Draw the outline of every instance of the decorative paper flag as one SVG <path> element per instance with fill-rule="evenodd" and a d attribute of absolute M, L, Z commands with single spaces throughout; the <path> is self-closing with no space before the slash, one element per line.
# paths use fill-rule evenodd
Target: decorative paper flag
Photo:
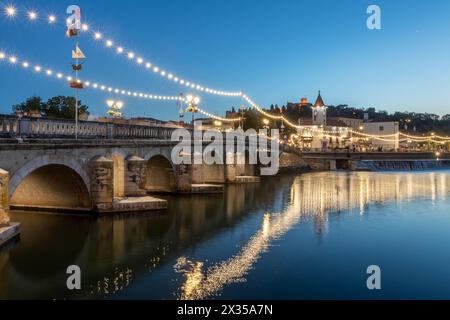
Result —
<path fill-rule="evenodd" d="M 82 69 L 82 64 L 77 64 L 79 65 L 72 65 L 73 71 L 81 71 Z"/>
<path fill-rule="evenodd" d="M 66 33 L 66 37 L 70 38 L 71 37 L 77 36 L 78 34 L 78 29 L 74 29 L 73 27 L 69 27 Z"/>
<path fill-rule="evenodd" d="M 74 81 L 70 83 L 70 87 L 74 89 L 84 89 L 84 87 L 82 83 L 78 81 Z"/>
<path fill-rule="evenodd" d="M 72 58 L 75 59 L 84 59 L 86 58 L 84 54 L 78 46 L 76 47 L 76 51 L 72 51 Z"/>

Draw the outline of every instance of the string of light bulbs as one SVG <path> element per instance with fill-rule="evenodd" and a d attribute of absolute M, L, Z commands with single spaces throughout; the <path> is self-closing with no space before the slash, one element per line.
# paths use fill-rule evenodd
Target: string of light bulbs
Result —
<path fill-rule="evenodd" d="M 242 96 L 242 92 L 225 91 L 216 89 L 201 85 L 192 81 L 187 80 L 153 63 L 136 53 L 136 51 L 128 49 L 123 46 L 117 44 L 110 38 L 97 31 L 93 31 L 92 27 L 85 23 L 81 24 L 81 31 L 90 34 L 92 39 L 99 42 L 102 41 L 106 48 L 113 50 L 117 54 L 126 57 L 128 60 L 133 61 L 138 65 L 153 73 L 187 88 L 214 95 L 230 97 L 238 97 Z M 41 15 L 37 10 L 31 10 L 19 9 L 11 4 L 3 7 L 5 15 L 11 18 L 19 16 L 24 16 L 31 21 L 44 21 L 49 24 L 66 26 L 60 22 L 65 22 L 66 19 L 59 19 L 55 14 Z"/>
<path fill-rule="evenodd" d="M 60 20 L 54 14 L 44 15 L 40 15 L 36 10 L 20 10 L 12 5 L 4 6 L 4 13 L 9 17 L 15 17 L 22 13 L 24 13 L 30 21 L 45 21 L 51 24 L 58 25 Z M 149 62 L 145 62 L 145 66 L 151 69 L 155 72 L 159 72 L 160 75 L 165 76 L 170 80 L 172 80 L 188 87 L 209 93 L 228 96 L 236 96 L 241 93 L 229 93 L 199 86 L 179 78 L 168 73 L 156 66 L 151 65 Z M 178 100 L 186 102 L 184 98 L 180 97 L 175 98 L 173 97 L 150 95 L 133 92 L 117 89 L 113 89 L 108 87 L 108 91 L 114 90 L 115 93 L 119 93 L 131 95 L 138 97 L 149 97 L 161 100 Z M 219 121 L 231 123 L 241 121 L 241 118 L 225 118 L 210 113 L 197 106 L 195 110 L 200 113 Z M 101 40 L 102 36 L 97 32 L 91 32 L 95 40 Z M 85 32 L 89 32 L 90 27 L 86 24 L 81 24 L 81 30 Z M 108 47 L 113 47 L 113 42 L 110 40 L 106 40 L 105 45 Z M 137 57 L 135 61 L 139 64 L 143 64 L 144 62 L 142 58 Z M 98 87 L 106 89 L 106 86 L 94 84 L 93 89 Z M 117 52 L 120 53 L 124 52 L 123 47 L 117 47 Z M 127 56 L 130 58 L 134 58 L 134 54 L 130 51 Z M 88 87 L 91 82 L 87 82 Z"/>
<path fill-rule="evenodd" d="M 437 139 L 446 141 L 450 141 L 450 137 L 445 137 L 438 135 L 433 134 L 428 136 L 414 136 L 403 133 L 401 133 L 401 135 L 407 138 L 409 138 L 419 140 L 424 140 L 424 141 L 432 139 Z"/>
<path fill-rule="evenodd" d="M 296 124 L 283 116 L 275 116 L 265 111 L 259 106 L 247 95 L 241 91 L 237 92 L 223 91 L 210 88 L 184 79 L 155 65 L 141 56 L 135 53 L 135 51 L 126 49 L 122 46 L 116 45 L 114 41 L 97 31 L 93 31 L 91 27 L 87 24 L 81 24 L 81 31 L 91 34 L 92 38 L 97 41 L 103 41 L 106 48 L 110 48 L 120 55 L 125 55 L 129 60 L 134 61 L 146 69 L 167 79 L 191 89 L 219 96 L 240 97 L 246 101 L 255 109 L 264 116 L 273 120 L 282 121 L 294 129 L 300 129 L 304 127 Z M 366 134 L 353 130 L 349 130 L 353 134 L 363 136 L 369 138 L 388 141 L 398 141 L 400 135 L 405 137 L 412 141 L 417 141 L 421 142 L 428 141 L 441 143 L 443 141 L 450 141 L 450 137 L 445 137 L 434 135 L 425 137 L 421 136 L 414 136 L 401 133 L 388 135 L 374 135 Z M 4 13 L 9 17 L 14 17 L 23 12 L 30 21 L 45 21 L 51 24 L 59 24 L 59 19 L 53 14 L 45 15 L 41 15 L 35 10 L 20 10 L 12 5 L 4 6 Z M 108 91 L 113 90 L 117 93 L 132 95 L 136 97 L 147 97 L 156 98 L 160 100 L 184 100 L 183 98 L 148 95 L 139 93 L 116 89 L 108 87 Z M 238 118 L 232 119 L 216 116 L 196 106 L 197 111 L 216 120 L 227 122 L 234 122 L 241 121 L 243 118 Z M 107 86 L 100 86 L 101 90 L 105 90 Z M 398 136 L 392 140 L 386 138 Z M 84 82 L 88 87 L 90 82 Z M 65 22 L 65 19 L 60 20 Z"/>
<path fill-rule="evenodd" d="M 101 91 L 128 96 L 139 98 L 154 100 L 180 101 L 186 103 L 187 103 L 186 98 L 178 96 L 171 96 L 159 95 L 127 90 L 117 88 L 96 82 L 78 79 L 77 83 L 82 84 L 85 88 L 89 88 Z M 76 80 L 71 75 L 66 75 L 60 72 L 53 71 L 54 69 L 44 67 L 39 64 L 33 64 L 24 59 L 20 59 L 15 55 L 7 55 L 4 51 L 0 50 L 0 62 L 7 62 L 11 65 L 19 66 L 25 69 L 33 70 L 37 74 L 43 74 L 56 79 L 65 81 L 69 83 Z M 207 116 L 223 122 L 236 122 L 241 119 L 235 119 L 223 118 L 212 114 L 196 106 L 197 111 Z"/>
<path fill-rule="evenodd" d="M 0 51 L 0 62 L 7 62 L 11 65 L 19 66 L 25 69 L 33 70 L 37 74 L 43 74 L 56 79 L 63 80 L 70 83 L 71 82 L 76 81 L 72 76 L 63 74 L 63 73 L 54 71 L 53 69 L 45 67 L 39 64 L 33 64 L 24 59 L 20 59 L 15 55 L 7 55 L 4 51 Z M 141 98 L 155 100 L 172 100 L 170 101 L 180 100 L 184 101 L 184 98 L 177 96 L 170 96 L 158 95 L 126 90 L 113 87 L 103 84 L 86 80 L 79 79 L 76 83 L 82 84 L 86 88 L 90 88 L 106 92 Z"/>

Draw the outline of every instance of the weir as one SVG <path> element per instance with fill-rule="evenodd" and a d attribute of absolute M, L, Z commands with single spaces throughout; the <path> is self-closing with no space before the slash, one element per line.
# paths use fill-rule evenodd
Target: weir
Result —
<path fill-rule="evenodd" d="M 351 164 L 353 170 L 383 171 L 415 171 L 436 170 L 440 170 L 450 169 L 450 160 L 362 160 L 360 161 L 353 161 L 352 166 Z"/>

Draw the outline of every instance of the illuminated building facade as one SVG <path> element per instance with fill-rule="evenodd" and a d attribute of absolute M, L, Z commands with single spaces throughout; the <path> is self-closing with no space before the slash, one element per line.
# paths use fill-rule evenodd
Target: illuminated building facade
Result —
<path fill-rule="evenodd" d="M 300 148 L 309 150 L 324 151 L 328 149 L 341 149 L 349 147 L 351 143 L 351 127 L 339 120 L 335 119 L 327 119 L 327 108 L 319 90 L 319 93 L 315 103 L 311 106 L 312 110 L 312 118 L 299 118 L 299 127 L 297 130 L 297 135 L 293 136 L 293 140 L 298 144 Z M 308 105 L 301 103 L 300 106 L 308 107 Z"/>

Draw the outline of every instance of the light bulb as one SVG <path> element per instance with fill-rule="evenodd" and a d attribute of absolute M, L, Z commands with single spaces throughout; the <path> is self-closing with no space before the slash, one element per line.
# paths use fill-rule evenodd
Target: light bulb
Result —
<path fill-rule="evenodd" d="M 5 11 L 7 16 L 8 16 L 12 17 L 16 15 L 16 11 L 17 12 L 15 7 L 11 6 L 7 6 L 9 7 L 6 7 Z"/>
<path fill-rule="evenodd" d="M 32 20 L 36 20 L 37 18 L 37 13 L 33 11 L 30 11 L 28 14 L 29 19 Z"/>

